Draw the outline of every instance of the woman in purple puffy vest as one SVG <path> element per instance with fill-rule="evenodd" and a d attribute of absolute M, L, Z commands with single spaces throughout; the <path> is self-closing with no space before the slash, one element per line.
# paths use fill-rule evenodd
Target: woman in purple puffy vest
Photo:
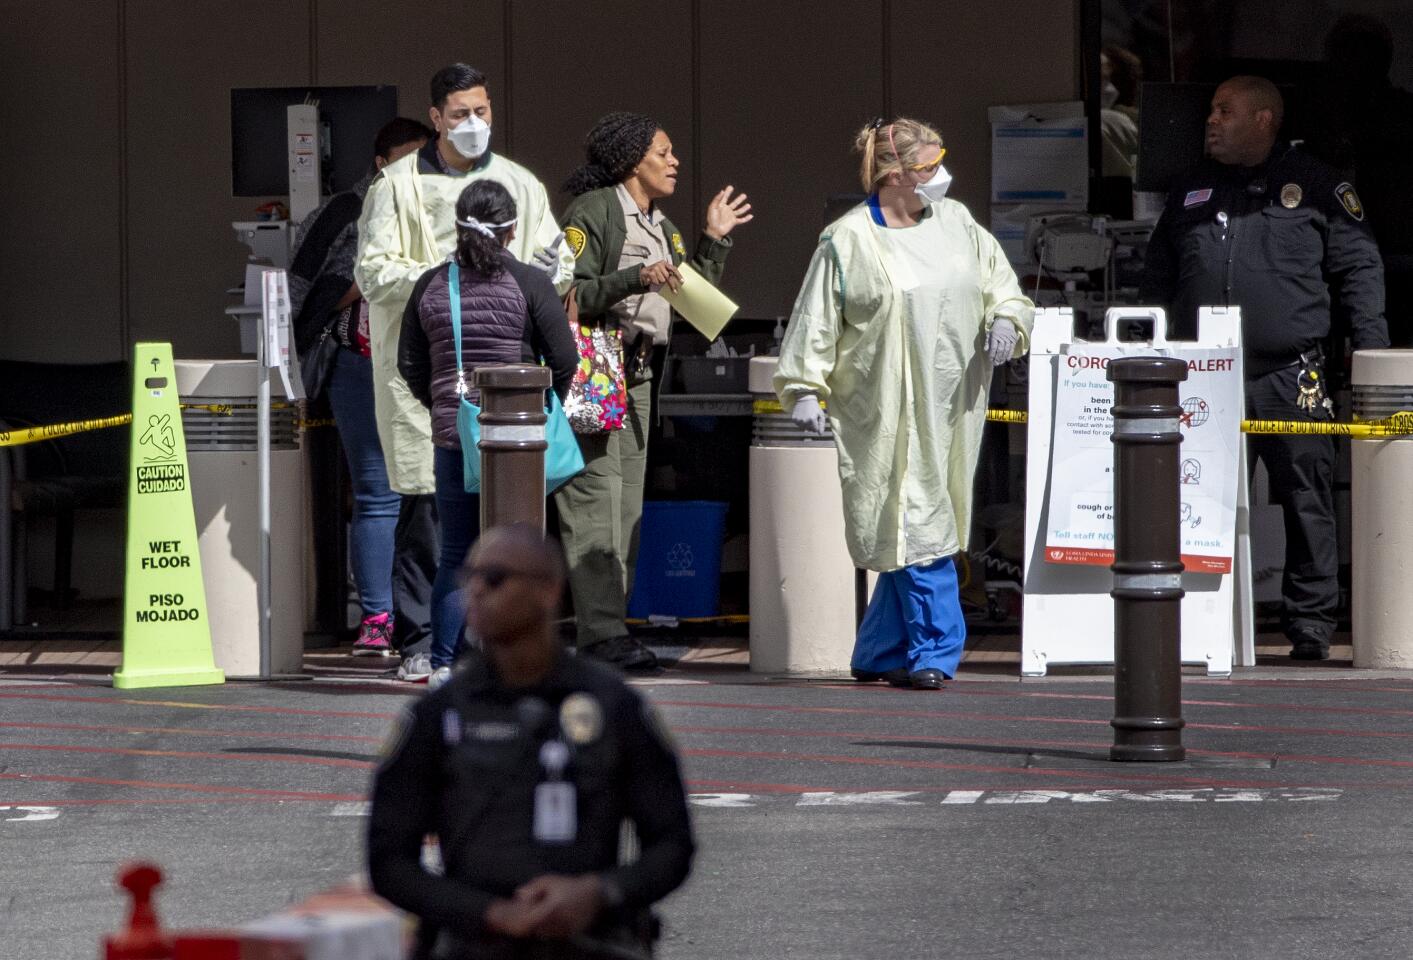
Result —
<path fill-rule="evenodd" d="M 554 391 L 564 399 L 579 358 L 563 307 L 548 277 L 536 267 L 517 262 L 505 248 L 515 235 L 517 215 L 515 202 L 504 186 L 494 180 L 478 179 L 465 188 L 456 204 L 457 236 L 456 259 L 460 266 L 460 291 L 451 292 L 448 263 L 432 269 L 420 278 L 408 301 L 399 338 L 398 367 L 413 395 L 430 410 L 440 537 L 438 568 L 432 591 L 432 666 L 435 672 L 450 667 L 459 646 L 464 616 L 457 581 L 458 571 L 479 530 L 479 497 L 464 490 L 462 452 L 456 422 L 459 403 L 457 363 L 450 308 L 452 294 L 460 297 L 462 324 L 461 358 L 467 387 L 478 365 L 544 361 L 551 371 Z M 473 404 L 479 400 L 474 388 L 467 393 Z M 433 672 L 433 682 L 449 674 Z"/>

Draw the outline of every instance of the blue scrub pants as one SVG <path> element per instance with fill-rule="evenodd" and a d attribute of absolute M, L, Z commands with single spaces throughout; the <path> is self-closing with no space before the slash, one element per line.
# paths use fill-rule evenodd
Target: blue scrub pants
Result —
<path fill-rule="evenodd" d="M 966 632 L 959 596 L 957 575 L 953 560 L 949 557 L 880 574 L 871 600 L 859 629 L 851 663 L 856 670 L 880 673 L 900 668 L 915 672 L 926 669 L 937 669 L 950 679 L 954 676 L 962 655 Z"/>

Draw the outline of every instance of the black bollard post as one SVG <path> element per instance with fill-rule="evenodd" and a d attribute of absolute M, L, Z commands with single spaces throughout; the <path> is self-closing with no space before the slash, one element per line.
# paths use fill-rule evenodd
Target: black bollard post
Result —
<path fill-rule="evenodd" d="M 480 391 L 481 463 L 480 529 L 526 522 L 543 531 L 545 524 L 545 468 L 546 432 L 545 391 L 552 385 L 549 369 L 527 363 L 477 368 L 473 376 L 474 386 Z"/>
<path fill-rule="evenodd" d="M 1113 408 L 1115 561 L 1113 565 L 1115 613 L 1115 694 L 1114 739 L 1109 758 L 1116 761 L 1180 761 L 1186 757 L 1181 740 L 1181 633 L 1182 565 L 1180 557 L 1180 405 L 1177 384 L 1187 378 L 1187 363 L 1179 358 L 1133 357 L 1112 360 L 1106 372 L 1116 391 Z"/>

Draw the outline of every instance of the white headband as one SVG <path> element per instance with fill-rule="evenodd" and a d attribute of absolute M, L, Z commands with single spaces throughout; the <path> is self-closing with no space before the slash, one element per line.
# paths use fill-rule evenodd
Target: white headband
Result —
<path fill-rule="evenodd" d="M 513 226 L 517 223 L 518 218 L 513 218 L 505 222 L 497 224 L 490 224 L 484 223 L 473 217 L 465 220 L 458 219 L 454 222 L 461 227 L 474 230 L 489 238 L 494 238 L 496 232 L 501 231 Z"/>

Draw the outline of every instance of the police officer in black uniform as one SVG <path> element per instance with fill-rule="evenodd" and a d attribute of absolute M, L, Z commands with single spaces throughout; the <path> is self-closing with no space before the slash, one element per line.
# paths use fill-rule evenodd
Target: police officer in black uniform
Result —
<path fill-rule="evenodd" d="M 1141 302 L 1168 304 L 1175 337 L 1193 337 L 1199 305 L 1233 305 L 1241 307 L 1247 413 L 1253 419 L 1324 421 L 1332 419 L 1323 345 L 1330 336 L 1332 302 L 1347 330 L 1356 349 L 1388 347 L 1381 258 L 1353 186 L 1328 167 L 1291 144 L 1276 142 L 1284 109 L 1278 89 L 1264 78 L 1234 77 L 1217 88 L 1206 127 L 1206 159 L 1177 181 L 1150 242 Z M 1249 450 L 1266 464 L 1273 495 L 1283 508 L 1286 534 L 1283 624 L 1295 659 L 1326 659 L 1338 601 L 1338 561 L 1332 487 L 1335 459 L 1334 439 L 1326 436 L 1252 435 Z"/>
<path fill-rule="evenodd" d="M 465 657 L 447 684 L 417 700 L 401 723 L 375 776 L 368 839 L 369 872 L 375 892 L 421 919 L 416 958 L 450 960 L 648 957 L 652 938 L 649 906 L 679 886 L 687 876 L 694 848 L 686 799 L 675 756 L 650 708 L 612 668 L 565 652 L 553 629 L 564 581 L 562 561 L 535 529 L 518 526 L 492 529 L 473 547 L 464 569 L 469 626 L 484 648 Z M 620 864 L 620 836 L 625 820 L 634 826 L 639 853 L 631 862 Z M 423 867 L 423 840 L 429 833 L 439 840 L 441 872 Z"/>

